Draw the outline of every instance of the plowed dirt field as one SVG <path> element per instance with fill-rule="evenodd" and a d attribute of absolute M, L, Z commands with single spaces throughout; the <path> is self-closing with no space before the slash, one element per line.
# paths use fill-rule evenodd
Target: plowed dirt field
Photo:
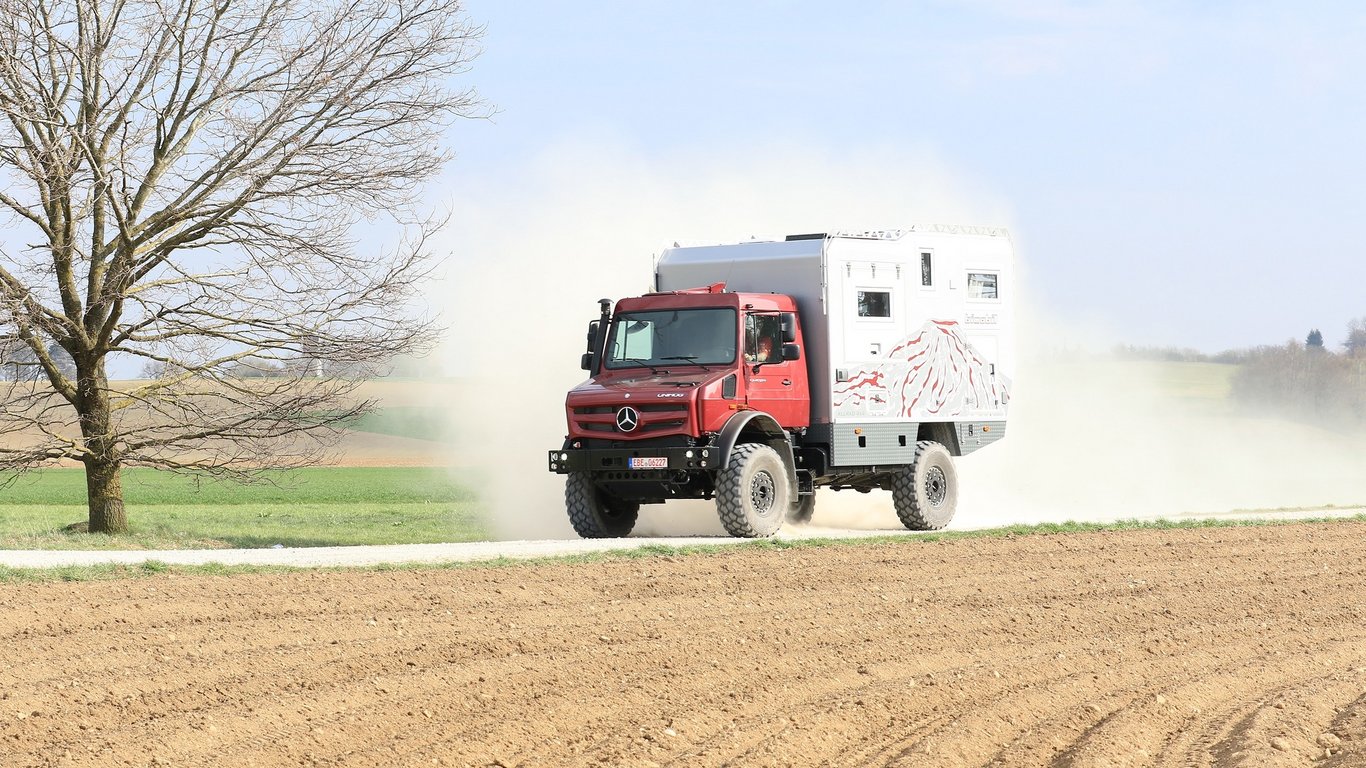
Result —
<path fill-rule="evenodd" d="M 248 765 L 850 765 L 1191 766 L 1366 765 L 1366 523 L 1344 523 L 923 541 L 452 570 L 155 577 L 111 582 L 0 585 L 0 766 Z"/>

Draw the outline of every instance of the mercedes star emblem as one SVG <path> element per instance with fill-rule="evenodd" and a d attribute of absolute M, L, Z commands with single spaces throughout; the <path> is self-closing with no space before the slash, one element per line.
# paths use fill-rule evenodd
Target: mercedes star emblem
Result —
<path fill-rule="evenodd" d="M 623 432 L 628 432 L 632 431 L 638 426 L 640 419 L 638 411 L 631 407 L 627 406 L 622 408 L 617 412 L 615 422 L 618 429 Z"/>

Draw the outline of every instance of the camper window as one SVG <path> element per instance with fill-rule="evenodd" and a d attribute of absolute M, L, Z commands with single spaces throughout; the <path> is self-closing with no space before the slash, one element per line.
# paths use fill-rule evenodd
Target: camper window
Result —
<path fill-rule="evenodd" d="M 890 291 L 880 291 L 858 290 L 857 297 L 858 316 L 870 318 L 891 318 L 891 312 Z"/>
<path fill-rule="evenodd" d="M 921 272 L 922 286 L 930 288 L 933 284 L 933 257 L 932 252 L 925 251 L 920 253 L 921 261 Z"/>
<path fill-rule="evenodd" d="M 967 298 L 972 299 L 983 299 L 994 300 L 999 299 L 997 275 L 993 273 L 968 273 L 967 285 L 968 289 Z"/>

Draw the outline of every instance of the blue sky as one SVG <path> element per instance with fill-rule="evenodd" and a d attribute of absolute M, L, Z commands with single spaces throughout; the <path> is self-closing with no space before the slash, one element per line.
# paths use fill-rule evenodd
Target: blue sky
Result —
<path fill-rule="evenodd" d="M 1299 338 L 1316 326 L 1336 345 L 1349 318 L 1366 316 L 1366 151 L 1366 52 L 1366 12 L 1354 4 L 1222 3 L 1069 3 L 1065 2 L 859 3 L 843 9 L 823 3 L 502 2 L 470 0 L 470 18 L 487 26 L 483 54 L 466 77 L 500 112 L 491 120 L 458 124 L 448 134 L 457 156 L 433 196 L 453 210 L 451 279 L 501 263 L 512 279 L 547 262 L 517 259 L 525 249 L 553 250 L 557 268 L 649 271 L 649 250 L 676 237 L 728 237 L 750 223 L 752 230 L 892 227 L 922 221 L 1006 224 L 1017 239 L 1031 306 L 1084 341 L 1189 346 L 1209 351 Z M 539 289 L 573 291 L 585 320 L 597 296 L 637 289 L 605 279 Z M 530 242 L 527 231 L 555 228 Z"/>

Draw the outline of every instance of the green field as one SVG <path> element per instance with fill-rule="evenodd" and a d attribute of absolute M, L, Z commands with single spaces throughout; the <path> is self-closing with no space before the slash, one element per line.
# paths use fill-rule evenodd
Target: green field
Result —
<path fill-rule="evenodd" d="M 123 478 L 131 534 L 115 537 L 68 532 L 65 527 L 86 520 L 84 474 L 80 469 L 49 470 L 22 476 L 0 488 L 0 549 L 148 549 L 395 544 L 476 541 L 488 538 L 474 494 L 447 470 L 418 468 L 315 468 L 268 475 L 265 482 L 245 486 L 145 469 L 127 469 Z M 1221 364 L 1108 360 L 1058 363 L 1044 376 L 1097 389 L 1105 381 L 1138 381 L 1161 396 L 1206 408 L 1226 409 L 1234 366 Z M 347 425 L 357 431 L 444 442 L 453 440 L 444 409 L 433 405 L 406 405 L 383 407 Z"/>
<path fill-rule="evenodd" d="M 1193 404 L 1219 406 L 1228 405 L 1234 375 L 1240 369 L 1238 365 L 1217 363 L 1102 359 L 1098 360 L 1064 360 L 1041 363 L 1019 374 L 1027 380 L 1032 377 L 1051 382 L 1060 382 L 1070 388 L 1112 389 L 1118 381 L 1126 392 L 1135 387 L 1148 396 L 1177 400 Z"/>
<path fill-rule="evenodd" d="M 86 520 L 84 473 L 79 469 L 56 469 L 20 476 L 0 490 L 0 549 L 128 549 L 256 547 L 426 543 L 481 540 L 487 538 L 473 494 L 446 470 L 430 468 L 314 468 L 269 474 L 259 483 L 243 485 L 146 469 L 126 469 L 123 481 L 131 533 L 121 537 L 64 532 L 65 526 Z"/>
<path fill-rule="evenodd" d="M 391 406 L 378 409 L 355 418 L 346 424 L 346 428 L 357 431 L 420 439 L 451 444 L 455 438 L 447 424 L 449 417 L 445 409 L 417 406 Z"/>
<path fill-rule="evenodd" d="M 1116 364 L 1131 366 L 1150 378 L 1165 395 L 1192 401 L 1223 402 L 1227 400 L 1231 391 L 1232 379 L 1238 369 L 1236 365 L 1217 363 L 1193 362 L 1129 362 Z"/>

